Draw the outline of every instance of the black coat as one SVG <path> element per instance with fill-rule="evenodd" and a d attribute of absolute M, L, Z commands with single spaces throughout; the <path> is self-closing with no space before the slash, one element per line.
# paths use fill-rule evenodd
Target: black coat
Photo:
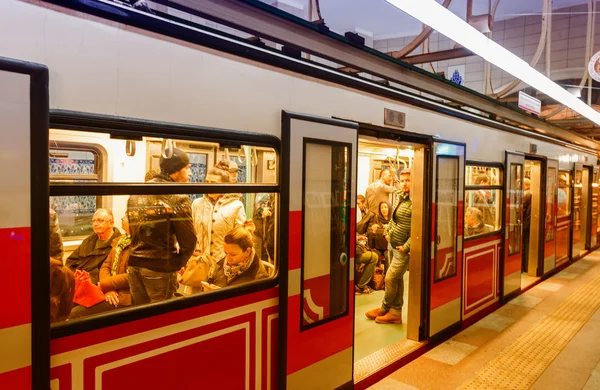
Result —
<path fill-rule="evenodd" d="M 375 223 L 377 223 L 377 216 L 371 211 L 367 209 L 367 211 L 363 212 L 361 220 L 356 224 L 356 233 L 359 234 L 363 235 L 367 234 L 368 231 L 371 226 Z"/>
<path fill-rule="evenodd" d="M 87 271 L 90 275 L 92 283 L 97 284 L 99 277 L 99 268 L 112 250 L 112 241 L 120 236 L 121 234 L 119 230 L 113 227 L 113 233 L 109 240 L 101 244 L 96 248 L 99 239 L 98 235 L 94 233 L 83 240 L 79 247 L 76 248 L 71 254 L 66 261 L 66 266 L 73 269 L 77 269 Z"/>
<path fill-rule="evenodd" d="M 175 272 L 184 267 L 196 247 L 196 235 L 193 224 L 190 199 L 185 195 L 132 195 L 128 201 L 128 209 L 127 213 L 131 232 L 131 238 L 129 266 L 137 266 L 160 272 Z M 175 183 L 170 177 L 160 174 L 148 182 L 153 183 L 168 182 Z M 180 246 L 177 252 L 176 242 Z"/>

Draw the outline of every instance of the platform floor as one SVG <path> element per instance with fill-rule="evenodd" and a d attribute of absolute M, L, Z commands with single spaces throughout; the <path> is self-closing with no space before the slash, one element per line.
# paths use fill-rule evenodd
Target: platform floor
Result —
<path fill-rule="evenodd" d="M 543 390 L 600 389 L 600 251 L 596 251 L 550 278 L 540 283 L 478 322 L 423 355 L 371 387 L 372 390 L 405 389 L 535 389 Z"/>

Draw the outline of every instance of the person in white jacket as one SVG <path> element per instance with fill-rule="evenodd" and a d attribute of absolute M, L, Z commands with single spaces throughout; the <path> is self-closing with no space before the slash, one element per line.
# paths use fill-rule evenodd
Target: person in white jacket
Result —
<path fill-rule="evenodd" d="M 195 200 L 192 205 L 192 213 L 194 225 L 197 237 L 197 251 L 196 255 L 201 255 L 210 261 L 211 268 L 220 260 L 225 256 L 224 247 L 224 238 L 227 233 L 236 227 L 243 226 L 246 219 L 244 205 L 239 198 L 239 194 L 204 194 L 204 196 Z M 206 179 L 206 183 L 229 183 L 229 173 L 223 170 L 216 168 L 212 168 L 207 171 Z"/>

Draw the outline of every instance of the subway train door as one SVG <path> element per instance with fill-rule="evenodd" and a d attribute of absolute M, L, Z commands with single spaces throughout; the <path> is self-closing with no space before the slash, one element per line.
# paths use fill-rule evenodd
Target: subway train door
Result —
<path fill-rule="evenodd" d="M 49 331 L 50 327 L 49 272 L 48 143 L 48 69 L 42 65 L 0 57 L 0 181 L 3 185 L 0 189 L 0 244 L 3 254 L 1 261 L 6 277 L 0 285 L 0 296 L 5 298 L 0 319 L 0 389 L 28 389 L 49 388 Z"/>
<path fill-rule="evenodd" d="M 434 142 L 432 157 L 433 180 L 432 203 L 432 219 L 435 223 L 432 232 L 432 257 L 430 267 L 430 320 L 429 333 L 430 337 L 451 326 L 461 321 L 461 283 L 463 260 L 463 211 L 465 159 L 465 144 Z"/>
<path fill-rule="evenodd" d="M 546 172 L 547 176 L 546 183 L 546 205 L 544 237 L 544 264 L 543 273 L 544 275 L 553 270 L 556 266 L 556 221 L 557 201 L 556 201 L 558 185 L 558 160 L 547 160 L 547 168 Z"/>
<path fill-rule="evenodd" d="M 522 252 L 523 190 L 524 165 L 525 159 L 524 154 L 520 153 L 506 151 L 506 179 L 505 232 L 505 251 L 503 267 L 503 298 L 521 289 Z"/>
<path fill-rule="evenodd" d="M 572 244 L 571 248 L 572 252 L 572 261 L 578 260 L 582 251 L 584 250 L 585 244 L 585 231 L 582 230 L 584 218 L 584 207 L 582 206 L 583 184 L 583 164 L 575 162 L 573 170 L 573 192 L 572 223 L 572 227 L 573 231 L 572 236 Z"/>
<path fill-rule="evenodd" d="M 280 268 L 279 330 L 280 334 L 279 389 L 329 389 L 353 385 L 353 342 L 354 306 L 353 259 L 354 249 L 356 168 L 358 137 L 358 125 L 352 122 L 302 115 L 283 111 L 282 116 L 282 194 L 281 199 L 283 214 L 289 221 L 282 221 L 282 262 Z"/>

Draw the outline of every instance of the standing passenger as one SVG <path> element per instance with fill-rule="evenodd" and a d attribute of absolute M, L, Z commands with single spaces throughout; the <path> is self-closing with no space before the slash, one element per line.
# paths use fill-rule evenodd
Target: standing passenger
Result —
<path fill-rule="evenodd" d="M 390 169 L 385 169 L 380 172 L 380 178 L 368 186 L 365 192 L 368 210 L 369 209 L 373 214 L 378 215 L 378 207 L 381 202 L 389 202 L 390 196 L 396 189 L 393 185 L 393 176 Z"/>
<path fill-rule="evenodd" d="M 131 235 L 128 277 L 132 298 L 132 304 L 137 305 L 171 299 L 176 291 L 176 272 L 182 268 L 193 253 L 196 243 L 196 238 L 192 221 L 190 199 L 184 195 L 134 195 L 129 198 L 127 213 Z M 190 170 L 189 156 L 183 151 L 174 147 L 171 158 L 161 157 L 160 162 L 161 173 L 149 181 L 149 183 L 184 183 L 189 180 Z"/>
<path fill-rule="evenodd" d="M 370 310 L 366 314 L 367 318 L 383 324 L 402 324 L 402 312 L 404 288 L 403 276 L 408 267 L 411 238 L 410 240 L 412 209 L 412 201 L 410 198 L 410 170 L 403 170 L 400 176 L 400 183 L 401 189 L 395 193 L 395 197 L 392 215 L 386 231 L 386 238 L 389 242 L 388 250 L 391 254 L 392 258 L 390 268 L 385 277 L 385 294 L 381 307 Z"/>

